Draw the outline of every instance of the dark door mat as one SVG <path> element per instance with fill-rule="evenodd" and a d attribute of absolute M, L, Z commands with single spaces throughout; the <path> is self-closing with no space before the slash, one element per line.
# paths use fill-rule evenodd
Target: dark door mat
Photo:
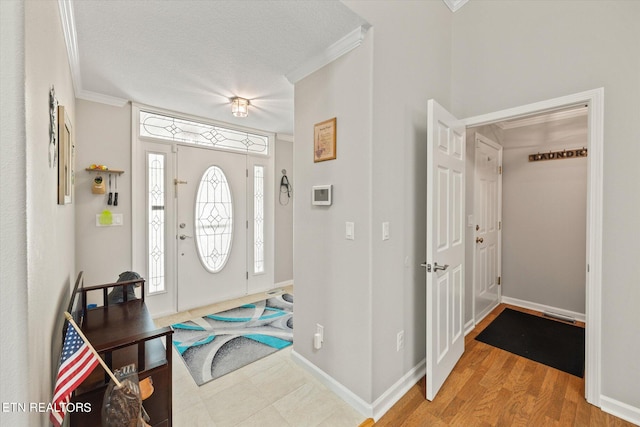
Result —
<path fill-rule="evenodd" d="M 482 331 L 475 339 L 482 342 L 582 378 L 584 374 L 585 344 L 585 330 L 580 327 L 505 308 L 503 312 Z"/>

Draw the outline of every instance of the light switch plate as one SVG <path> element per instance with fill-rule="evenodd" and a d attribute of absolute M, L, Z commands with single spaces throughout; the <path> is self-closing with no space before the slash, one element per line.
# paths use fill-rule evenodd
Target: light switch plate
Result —
<path fill-rule="evenodd" d="M 349 240 L 355 240 L 355 227 L 353 222 L 346 222 L 345 235 L 346 239 Z"/>
<path fill-rule="evenodd" d="M 389 222 L 383 222 L 382 225 L 382 241 L 389 240 L 390 236 L 390 227 Z"/>

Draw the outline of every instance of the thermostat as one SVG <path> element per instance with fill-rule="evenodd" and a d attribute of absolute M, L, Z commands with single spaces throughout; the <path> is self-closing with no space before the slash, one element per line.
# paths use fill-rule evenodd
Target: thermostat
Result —
<path fill-rule="evenodd" d="M 312 205 L 322 205 L 326 206 L 332 204 L 332 185 L 321 185 L 317 186 L 312 186 Z"/>

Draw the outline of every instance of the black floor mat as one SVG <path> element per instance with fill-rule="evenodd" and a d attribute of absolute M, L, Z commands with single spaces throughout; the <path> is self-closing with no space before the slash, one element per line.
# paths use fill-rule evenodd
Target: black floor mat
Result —
<path fill-rule="evenodd" d="M 476 337 L 477 340 L 521 356 L 544 364 L 582 378 L 584 374 L 585 344 L 585 330 L 580 327 L 505 308 L 503 312 Z"/>

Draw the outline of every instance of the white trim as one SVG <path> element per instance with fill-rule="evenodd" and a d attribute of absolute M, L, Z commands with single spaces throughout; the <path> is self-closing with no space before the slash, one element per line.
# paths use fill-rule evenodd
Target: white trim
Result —
<path fill-rule="evenodd" d="M 304 369 L 313 375 L 323 384 L 352 407 L 366 417 L 373 417 L 373 410 L 372 405 L 366 402 L 346 387 L 337 381 L 305 358 L 294 350 L 291 351 L 291 356 L 294 361 Z"/>
<path fill-rule="evenodd" d="M 83 89 L 78 48 L 77 37 L 75 26 L 75 19 L 71 0 L 58 0 L 58 4 L 60 16 L 68 57 L 75 96 L 77 98 L 118 107 L 123 107 L 128 101 L 127 99 L 119 98 L 90 91 Z"/>
<path fill-rule="evenodd" d="M 77 45 L 77 34 L 75 28 L 75 20 L 71 0 L 58 0 L 58 4 L 64 37 L 67 50 L 68 58 L 74 89 L 76 96 L 82 91 L 82 86 L 79 59 L 79 53 Z"/>
<path fill-rule="evenodd" d="M 607 396 L 600 396 L 601 408 L 603 411 L 634 424 L 640 426 L 640 408 L 635 407 L 611 398 Z"/>
<path fill-rule="evenodd" d="M 588 108 L 581 106 L 580 107 L 567 110 L 564 110 L 542 115 L 531 117 L 527 117 L 520 119 L 495 123 L 500 129 L 510 129 L 556 121 L 582 116 L 586 116 L 588 113 Z"/>
<path fill-rule="evenodd" d="M 474 329 L 476 324 L 475 323 L 474 319 L 473 318 L 467 322 L 464 327 L 465 329 L 464 335 L 466 336 L 467 335 Z"/>
<path fill-rule="evenodd" d="M 294 138 L 293 135 L 289 134 L 276 133 L 276 140 L 284 141 L 293 143 L 294 142 Z"/>
<path fill-rule="evenodd" d="M 377 399 L 371 404 L 366 402 L 350 390 L 313 364 L 294 350 L 290 353 L 293 360 L 323 383 L 328 388 L 356 410 L 366 417 L 370 417 L 377 421 L 396 403 L 425 375 L 426 367 L 426 359 L 424 359 L 408 372 L 389 388 Z"/>
<path fill-rule="evenodd" d="M 443 1 L 452 12 L 456 12 L 458 10 L 468 2 L 470 0 L 443 0 Z"/>
<path fill-rule="evenodd" d="M 552 312 L 573 318 L 578 321 L 585 322 L 585 314 L 543 304 L 527 301 L 509 297 L 503 296 L 502 299 L 502 303 L 507 304 L 513 305 L 519 307 L 537 311 L 542 312 L 549 311 L 547 312 Z"/>
<path fill-rule="evenodd" d="M 354 49 L 361 45 L 364 39 L 366 33 L 371 25 L 362 25 L 351 32 L 330 46 L 322 52 L 311 58 L 300 66 L 285 75 L 289 82 L 294 84 L 316 71 Z"/>
<path fill-rule="evenodd" d="M 601 305 L 602 283 L 603 168 L 604 122 L 604 87 L 583 92 L 464 119 L 463 123 L 468 127 L 472 127 L 497 122 L 541 112 L 552 111 L 575 105 L 584 104 L 588 105 L 588 147 L 589 151 L 587 185 L 587 250 L 586 259 L 588 270 L 586 277 L 586 314 L 585 381 L 585 395 L 587 402 L 600 407 L 601 373 L 601 325 L 602 309 Z"/>
<path fill-rule="evenodd" d="M 129 102 L 127 99 L 102 94 L 82 89 L 78 90 L 80 91 L 76 91 L 76 98 L 85 100 L 104 104 L 117 107 L 122 107 Z"/>
<path fill-rule="evenodd" d="M 377 399 L 372 403 L 373 415 L 373 419 L 377 421 L 396 403 L 426 374 L 426 359 L 424 359 L 415 366 L 395 383 L 390 387 Z"/>
<path fill-rule="evenodd" d="M 294 284 L 293 279 L 289 279 L 291 280 L 287 280 L 276 283 L 274 283 L 273 288 L 274 289 L 276 289 L 292 285 Z"/>

